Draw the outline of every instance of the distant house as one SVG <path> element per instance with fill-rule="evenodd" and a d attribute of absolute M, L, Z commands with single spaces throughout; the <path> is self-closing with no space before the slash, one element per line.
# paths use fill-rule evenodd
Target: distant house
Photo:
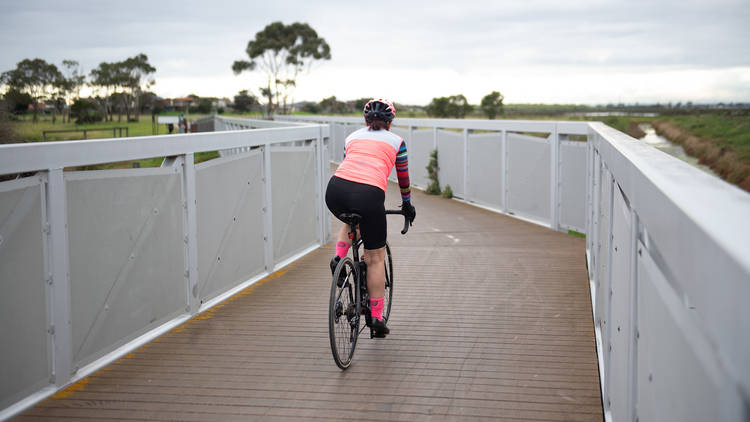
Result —
<path fill-rule="evenodd" d="M 168 111 L 173 110 L 183 110 L 189 107 L 193 104 L 196 103 L 196 99 L 189 97 L 182 97 L 180 98 L 165 98 L 159 101 L 159 103 L 164 109 Z"/>

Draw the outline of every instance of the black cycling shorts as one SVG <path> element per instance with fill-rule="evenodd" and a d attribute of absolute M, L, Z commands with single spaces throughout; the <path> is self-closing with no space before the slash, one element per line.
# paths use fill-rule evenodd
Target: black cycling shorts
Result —
<path fill-rule="evenodd" d="M 344 213 L 355 213 L 362 216 L 359 226 L 365 249 L 373 250 L 382 248 L 386 245 L 387 227 L 385 209 L 385 192 L 380 188 L 370 185 L 351 181 L 333 176 L 330 180 L 326 192 L 326 203 L 329 209 L 337 218 Z"/>

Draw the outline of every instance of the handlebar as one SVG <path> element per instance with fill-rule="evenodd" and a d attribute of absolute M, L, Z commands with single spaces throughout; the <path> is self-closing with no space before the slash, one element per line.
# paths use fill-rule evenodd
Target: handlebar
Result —
<path fill-rule="evenodd" d="M 398 209 L 400 210 L 386 210 L 385 214 L 402 215 L 404 218 L 404 226 L 400 233 L 403 235 L 405 235 L 409 229 L 410 223 L 407 217 L 402 210 Z"/>

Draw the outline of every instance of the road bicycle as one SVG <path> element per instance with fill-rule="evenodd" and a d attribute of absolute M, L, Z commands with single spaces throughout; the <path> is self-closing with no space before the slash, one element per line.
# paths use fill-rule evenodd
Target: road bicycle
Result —
<path fill-rule="evenodd" d="M 371 326 L 371 317 L 366 279 L 367 269 L 365 262 L 360 257 L 360 248 L 362 244 L 362 239 L 358 237 L 357 229 L 361 216 L 354 213 L 346 213 L 338 217 L 350 226 L 349 238 L 352 242 L 352 257 L 345 257 L 340 260 L 334 272 L 331 287 L 329 305 L 329 334 L 331 349 L 336 365 L 343 370 L 347 369 L 351 364 L 358 337 L 363 330 Z M 390 315 L 393 292 L 393 280 L 392 255 L 388 243 L 386 243 L 385 272 L 385 299 L 383 311 L 383 321 L 387 323 Z M 406 234 L 410 224 L 407 217 L 402 210 L 386 210 L 386 214 L 396 214 L 404 216 L 404 226 L 401 233 Z M 371 328 L 370 333 L 372 339 L 373 333 Z"/>

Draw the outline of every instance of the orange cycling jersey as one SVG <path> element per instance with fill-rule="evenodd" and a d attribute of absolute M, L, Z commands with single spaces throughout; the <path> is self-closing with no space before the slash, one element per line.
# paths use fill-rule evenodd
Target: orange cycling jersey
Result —
<path fill-rule="evenodd" d="M 387 179 L 392 169 L 396 164 L 397 176 L 401 190 L 402 200 L 406 201 L 410 200 L 410 192 L 406 146 L 404 140 L 399 136 L 386 130 L 371 131 L 367 128 L 363 128 L 354 132 L 347 137 L 345 143 L 345 159 L 335 172 L 335 176 L 351 181 L 378 187 L 385 192 L 387 188 Z"/>

